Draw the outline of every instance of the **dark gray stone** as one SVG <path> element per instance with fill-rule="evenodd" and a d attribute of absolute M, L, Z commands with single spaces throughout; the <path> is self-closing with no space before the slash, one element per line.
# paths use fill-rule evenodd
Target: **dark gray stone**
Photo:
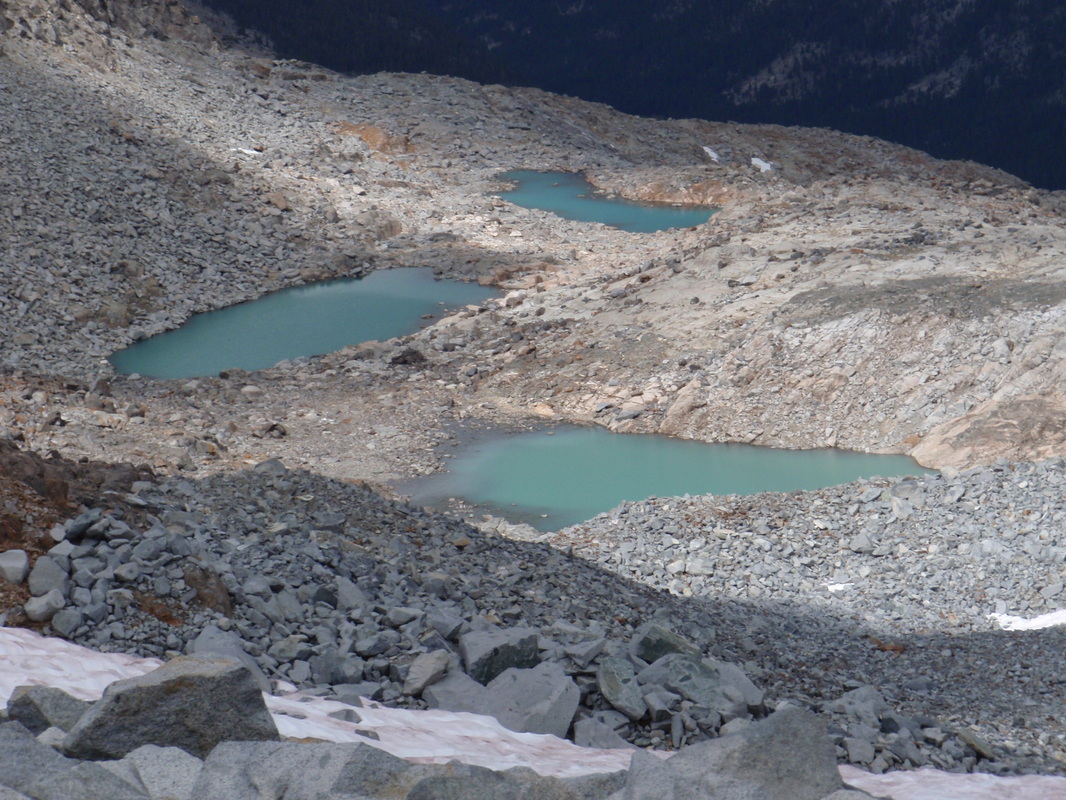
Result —
<path fill-rule="evenodd" d="M 10 719 L 21 723 L 36 736 L 52 726 L 68 732 L 86 711 L 91 707 L 92 703 L 75 698 L 58 688 L 41 686 L 20 686 L 15 688 L 8 703 L 7 712 Z"/>
<path fill-rule="evenodd" d="M 410 666 L 403 688 L 403 693 L 407 695 L 419 696 L 428 687 L 440 680 L 447 673 L 451 660 L 449 653 L 439 650 L 420 654 Z"/>
<path fill-rule="evenodd" d="M 582 747 L 602 749 L 636 749 L 635 745 L 622 738 L 613 728 L 595 719 L 586 717 L 575 722 L 573 726 L 574 730 L 574 743 Z"/>
<path fill-rule="evenodd" d="M 84 622 L 84 616 L 83 612 L 77 609 L 66 609 L 58 611 L 52 618 L 51 623 L 52 627 L 56 634 L 65 638 L 70 638 L 74 633 Z"/>
<path fill-rule="evenodd" d="M 230 660 L 181 657 L 146 675 L 115 682 L 106 689 L 103 697 L 81 718 L 68 735 L 63 748 L 68 755 L 84 758 L 120 758 L 142 745 L 176 746 L 197 757 L 203 757 L 220 741 L 277 740 L 278 733 L 251 672 L 240 663 Z"/>
<path fill-rule="evenodd" d="M 617 657 L 607 657 L 602 660 L 597 671 L 597 683 L 603 697 L 613 707 L 635 721 L 643 717 L 648 710 L 632 664 L 628 659 Z"/>
<path fill-rule="evenodd" d="M 473 713 L 486 713 L 488 701 L 486 687 L 461 672 L 451 672 L 442 679 L 423 690 L 422 698 L 431 709 L 441 709 L 451 711 L 467 711 Z"/>
<path fill-rule="evenodd" d="M 657 623 L 646 623 L 637 628 L 630 642 L 630 654 L 643 661 L 651 664 L 666 655 L 672 653 L 691 655 L 698 658 L 700 654 L 699 648 L 686 639 Z"/>
<path fill-rule="evenodd" d="M 523 628 L 497 630 L 473 631 L 462 635 L 459 640 L 459 648 L 468 674 L 475 680 L 483 684 L 488 683 L 507 669 L 516 668 L 529 668 L 535 666 L 539 660 L 536 631 Z"/>

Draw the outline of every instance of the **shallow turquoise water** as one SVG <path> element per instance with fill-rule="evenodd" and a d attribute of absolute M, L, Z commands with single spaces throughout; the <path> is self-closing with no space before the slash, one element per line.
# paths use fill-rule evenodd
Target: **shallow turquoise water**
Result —
<path fill-rule="evenodd" d="M 589 519 L 626 501 L 691 494 L 751 494 L 766 491 L 811 490 L 876 476 L 918 475 L 930 472 L 908 457 L 864 454 L 837 450 L 783 450 L 735 444 L 709 444 L 650 435 L 613 434 L 601 428 L 568 428 L 500 437 L 459 451 L 447 473 L 427 478 L 406 489 L 419 504 L 442 506 L 448 498 L 461 498 L 489 512 L 548 531 Z"/>
<path fill-rule="evenodd" d="M 476 284 L 435 280 L 429 268 L 378 270 L 363 279 L 338 280 L 280 291 L 253 301 L 194 316 L 181 328 L 147 339 L 113 355 L 110 360 L 119 374 L 137 373 L 158 378 L 183 378 L 212 375 L 229 368 L 253 370 L 269 367 L 284 360 L 336 351 L 345 346 L 371 340 L 384 340 L 416 331 L 422 316 L 470 303 L 479 303 L 497 293 L 493 290 Z"/>
<path fill-rule="evenodd" d="M 601 195 L 580 174 L 518 170 L 501 174 L 501 179 L 518 183 L 516 189 L 500 193 L 500 197 L 520 206 L 552 212 L 567 219 L 585 222 L 596 222 L 630 232 L 650 232 L 701 225 L 707 221 L 717 209 L 707 207 L 677 206 L 666 204 L 645 204 Z"/>

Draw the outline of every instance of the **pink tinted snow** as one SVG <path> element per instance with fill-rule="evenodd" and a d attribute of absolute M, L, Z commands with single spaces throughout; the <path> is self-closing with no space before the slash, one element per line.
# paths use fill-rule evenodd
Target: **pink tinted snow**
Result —
<path fill-rule="evenodd" d="M 464 713 L 389 709 L 376 706 L 356 709 L 334 701 L 293 693 L 265 698 L 281 734 L 285 737 L 364 742 L 413 761 L 443 763 L 452 760 L 498 769 L 525 765 L 544 775 L 572 776 L 623 769 L 628 766 L 631 751 L 583 749 L 556 737 L 509 732 L 492 719 Z M 120 654 L 97 653 L 64 641 L 20 629 L 0 628 L 0 706 L 5 705 L 16 686 L 30 684 L 54 686 L 82 699 L 96 700 L 111 681 L 148 673 L 162 662 Z M 843 779 L 853 787 L 894 800 L 1066 800 L 1066 777 L 1028 776 L 1004 778 L 983 774 L 959 775 L 930 769 L 874 775 L 846 766 L 840 768 Z M 354 709 L 362 721 L 354 724 L 328 717 L 329 713 L 344 709 Z M 370 740 L 356 731 L 375 732 L 380 741 Z"/>

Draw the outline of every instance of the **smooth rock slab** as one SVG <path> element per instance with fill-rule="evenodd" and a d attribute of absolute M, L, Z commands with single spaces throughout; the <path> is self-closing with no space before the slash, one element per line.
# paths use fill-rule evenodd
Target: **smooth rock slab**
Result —
<path fill-rule="evenodd" d="M 89 762 L 83 762 L 61 774 L 44 777 L 27 788 L 27 792 L 36 800 L 127 800 L 152 800 L 142 787 L 132 785 L 109 770 L 97 764 Z"/>
<path fill-rule="evenodd" d="M 56 560 L 49 556 L 40 556 L 29 573 L 28 582 L 30 593 L 35 597 L 43 596 L 55 590 L 59 591 L 64 597 L 67 589 L 67 573 Z"/>
<path fill-rule="evenodd" d="M 0 785 L 22 792 L 26 791 L 34 783 L 48 776 L 56 776 L 73 768 L 77 765 L 76 761 L 64 757 L 51 747 L 39 743 L 27 728 L 16 722 L 0 724 Z"/>
<path fill-rule="evenodd" d="M 631 720 L 640 720 L 648 710 L 638 683 L 632 663 L 627 659 L 609 656 L 601 661 L 597 674 L 597 682 L 601 693 L 610 705 L 627 716 Z"/>
<path fill-rule="evenodd" d="M 674 653 L 691 655 L 698 658 L 700 654 L 699 648 L 681 636 L 656 623 L 645 623 L 636 630 L 630 642 L 630 651 L 632 655 L 641 660 L 650 664 L 668 654 Z"/>
<path fill-rule="evenodd" d="M 204 757 L 221 741 L 270 741 L 279 739 L 279 735 L 252 674 L 246 667 L 232 660 L 204 659 L 181 657 L 173 660 L 148 674 L 118 681 L 108 686 L 102 698 L 87 712 L 70 732 L 63 746 L 64 753 L 79 758 L 121 758 L 144 744 L 178 747 L 197 757 Z"/>
<path fill-rule="evenodd" d="M 187 800 L 191 794 L 202 767 L 202 761 L 178 748 L 144 745 L 126 756 L 123 761 L 132 765 L 153 800 Z"/>

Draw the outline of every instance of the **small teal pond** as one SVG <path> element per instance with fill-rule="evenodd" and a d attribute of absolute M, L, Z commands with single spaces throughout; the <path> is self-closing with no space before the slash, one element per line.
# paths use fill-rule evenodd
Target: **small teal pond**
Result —
<path fill-rule="evenodd" d="M 717 208 L 636 202 L 604 195 L 587 182 L 582 175 L 573 173 L 518 170 L 500 174 L 500 179 L 516 183 L 516 189 L 499 193 L 500 197 L 519 206 L 552 212 L 566 219 L 584 222 L 595 222 L 630 232 L 643 233 L 696 226 L 707 222 Z"/>
<path fill-rule="evenodd" d="M 652 435 L 614 434 L 603 429 L 570 427 L 500 437 L 460 449 L 448 472 L 425 478 L 404 489 L 418 504 L 444 507 L 450 498 L 461 499 L 481 510 L 549 532 L 591 518 L 624 502 L 689 494 L 751 494 L 768 491 L 812 490 L 877 476 L 888 477 L 932 473 L 907 456 L 867 454 L 836 450 L 783 450 L 736 444 L 709 444 Z"/>
<path fill-rule="evenodd" d="M 279 291 L 253 301 L 194 316 L 182 327 L 137 343 L 109 358 L 118 373 L 173 379 L 214 375 L 226 369 L 258 370 L 285 360 L 337 351 L 345 346 L 372 340 L 384 340 L 416 331 L 424 314 L 439 314 L 442 310 L 482 302 L 498 292 L 476 284 L 434 279 L 431 268 L 378 270 L 364 278 L 337 280 Z"/>

